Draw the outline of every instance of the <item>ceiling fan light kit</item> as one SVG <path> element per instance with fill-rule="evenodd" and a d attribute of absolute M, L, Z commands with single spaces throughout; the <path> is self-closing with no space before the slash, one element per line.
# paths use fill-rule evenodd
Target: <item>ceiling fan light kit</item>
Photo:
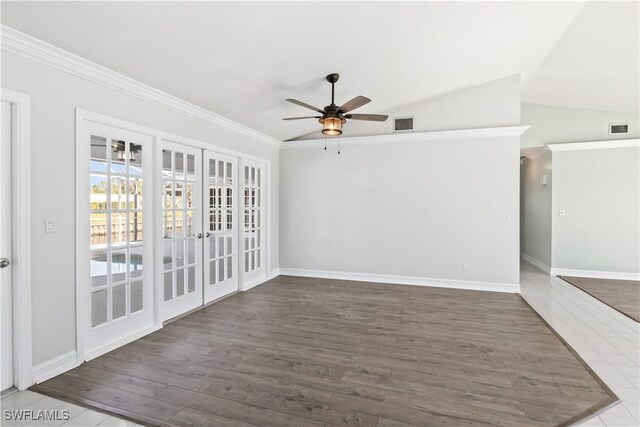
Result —
<path fill-rule="evenodd" d="M 337 136 L 342 134 L 342 125 L 346 123 L 346 119 L 341 119 L 337 117 L 328 117 L 326 118 L 320 118 L 319 121 L 323 125 L 322 134 L 329 136 Z"/>
<path fill-rule="evenodd" d="M 338 136 L 342 134 L 342 126 L 347 123 L 348 119 L 356 120 L 375 121 L 385 121 L 388 117 L 387 115 L 371 114 L 345 114 L 360 107 L 370 102 L 369 98 L 362 96 L 358 96 L 338 107 L 334 102 L 335 90 L 335 84 L 339 78 L 339 74 L 333 73 L 326 76 L 326 80 L 332 85 L 331 98 L 331 104 L 321 109 L 294 99 L 287 99 L 287 101 L 315 111 L 321 114 L 320 116 L 295 117 L 285 118 L 282 120 L 293 120 L 315 118 L 323 125 L 322 133 L 327 136 Z"/>

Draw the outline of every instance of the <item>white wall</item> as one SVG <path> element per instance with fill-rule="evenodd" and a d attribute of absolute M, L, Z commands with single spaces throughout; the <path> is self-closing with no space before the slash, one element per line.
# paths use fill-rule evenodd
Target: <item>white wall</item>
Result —
<path fill-rule="evenodd" d="M 179 135 L 268 159 L 272 161 L 272 214 L 271 229 L 273 236 L 278 236 L 278 169 L 279 159 L 277 147 L 251 140 L 247 137 L 177 113 L 159 106 L 91 82 L 3 50 L 2 55 L 2 87 L 31 95 L 32 127 L 32 193 L 31 197 L 32 221 L 32 263 L 33 363 L 37 365 L 75 349 L 75 113 L 76 107 Z M 278 239 L 271 239 L 271 270 L 279 266 Z M 56 218 L 57 222 L 57 234 L 44 234 L 44 217 Z"/>
<path fill-rule="evenodd" d="M 524 158 L 521 165 L 521 235 L 520 248 L 521 252 L 539 263 L 540 267 L 548 270 L 551 265 L 552 248 L 551 243 L 551 219 L 552 185 L 553 178 L 552 169 L 552 152 L 548 150 L 531 158 Z M 541 178 L 546 175 L 546 185 L 542 185 Z"/>
<path fill-rule="evenodd" d="M 420 141 L 343 147 L 339 156 L 334 149 L 304 148 L 281 150 L 280 231 L 281 267 L 339 272 L 348 272 L 508 284 L 519 284 L 519 159 L 520 137 L 480 138 L 473 136 L 463 140 Z M 469 263 L 470 271 L 463 271 L 463 263 Z"/>
<path fill-rule="evenodd" d="M 553 163 L 554 175 L 552 203 L 553 238 L 553 268 L 623 273 L 640 273 L 640 148 L 613 148 L 607 149 L 553 152 Z M 565 210 L 565 216 L 559 216 L 559 210 Z"/>
<path fill-rule="evenodd" d="M 632 240 L 606 228 L 608 222 L 618 223 L 618 207 L 625 211 L 622 215 L 631 214 L 634 197 L 637 205 L 637 196 L 630 196 L 638 177 L 622 182 L 618 181 L 619 174 L 626 168 L 629 177 L 633 177 L 633 168 L 637 168 L 638 158 L 628 158 L 617 166 L 608 150 L 594 150 L 580 152 L 546 153 L 535 159 L 525 158 L 522 167 L 522 214 L 521 251 L 548 267 L 610 271 L 633 271 L 634 265 L 617 257 L 618 249 L 606 255 L 595 247 L 611 248 L 617 239 L 622 246 L 634 244 Z M 544 146 L 575 142 L 616 140 L 636 138 L 640 137 L 640 115 L 633 113 L 584 109 L 537 104 L 522 103 L 522 124 L 531 126 L 522 139 L 522 153 L 529 156 L 534 155 Z M 552 197 L 554 206 L 561 200 L 571 204 L 573 213 L 580 212 L 580 219 L 558 218 L 558 207 L 551 209 Z M 613 123 L 628 123 L 630 133 L 621 135 L 609 135 L 609 125 Z M 546 173 L 550 184 L 546 186 L 539 185 L 539 176 Z M 618 224 L 630 231 L 637 230 L 637 218 L 635 223 Z M 637 244 L 635 250 L 627 251 L 622 257 L 637 255 Z M 627 194 L 627 204 L 623 205 L 619 196 L 623 193 Z M 562 194 L 552 194 L 552 189 L 562 188 Z M 563 184 L 558 183 L 558 173 L 562 173 Z M 594 170 L 600 170 L 599 179 L 594 176 Z M 620 263 L 613 262 L 612 257 L 616 257 Z M 612 190 L 605 192 L 602 185 Z M 570 157 L 571 165 L 567 163 Z"/>
<path fill-rule="evenodd" d="M 595 141 L 636 138 L 640 137 L 640 115 L 636 113 L 606 111 L 572 108 L 538 104 L 522 103 L 522 125 L 530 125 L 529 130 L 525 133 L 522 139 L 523 152 L 531 152 L 547 144 L 574 142 Z M 609 135 L 609 125 L 613 123 L 629 123 L 629 134 L 617 135 Z"/>

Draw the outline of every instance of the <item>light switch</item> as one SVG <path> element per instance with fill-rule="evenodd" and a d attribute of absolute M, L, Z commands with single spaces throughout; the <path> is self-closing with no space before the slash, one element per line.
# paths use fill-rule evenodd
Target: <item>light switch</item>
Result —
<path fill-rule="evenodd" d="M 53 218 L 45 218 L 45 233 L 54 233 L 57 231 L 56 228 L 56 220 Z"/>

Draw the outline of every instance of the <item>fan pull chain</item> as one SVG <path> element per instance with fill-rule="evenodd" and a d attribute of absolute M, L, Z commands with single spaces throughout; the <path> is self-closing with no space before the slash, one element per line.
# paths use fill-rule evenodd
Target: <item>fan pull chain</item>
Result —
<path fill-rule="evenodd" d="M 338 136 L 338 156 L 341 152 L 340 150 L 341 142 L 341 136 Z"/>
<path fill-rule="evenodd" d="M 325 134 L 324 137 L 324 149 L 326 152 L 327 148 L 326 143 L 327 138 Z"/>

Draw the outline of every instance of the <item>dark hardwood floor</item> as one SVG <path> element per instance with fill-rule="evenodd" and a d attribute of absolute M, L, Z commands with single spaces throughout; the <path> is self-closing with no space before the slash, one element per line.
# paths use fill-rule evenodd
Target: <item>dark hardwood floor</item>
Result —
<path fill-rule="evenodd" d="M 281 276 L 268 283 L 226 299 L 172 323 L 158 331 L 35 387 L 36 391 L 91 406 L 150 425 L 213 426 L 463 426 L 486 425 L 517 426 L 544 426 L 568 423 L 614 401 L 616 397 L 592 375 L 519 296 L 511 294 L 302 278 Z"/>
<path fill-rule="evenodd" d="M 589 278 L 562 276 L 557 276 L 578 288 L 619 312 L 637 322 L 640 322 L 640 281 Z"/>

